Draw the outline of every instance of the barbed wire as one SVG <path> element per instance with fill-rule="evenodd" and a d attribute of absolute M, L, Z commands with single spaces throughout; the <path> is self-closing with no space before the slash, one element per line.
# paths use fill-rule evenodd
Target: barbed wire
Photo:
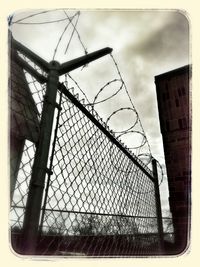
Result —
<path fill-rule="evenodd" d="M 59 38 L 56 46 L 54 52 L 53 56 L 53 60 L 54 60 L 58 49 L 58 47 L 61 42 L 64 35 L 71 23 L 71 21 L 72 20 L 77 16 L 77 19 L 75 25 L 77 24 L 79 16 L 79 12 L 76 12 L 74 16 L 71 18 L 73 19 L 69 20 L 67 24 L 64 29 Z M 67 51 L 68 48 L 72 38 L 74 31 L 75 30 L 73 30 L 69 41 L 67 45 L 67 47 L 65 51 Z"/>
<path fill-rule="evenodd" d="M 100 88 L 91 102 L 88 97 L 77 81 L 73 78 L 71 74 L 67 73 L 65 76 L 65 82 L 67 85 L 67 78 L 69 78 L 74 85 L 84 97 L 81 101 L 86 107 L 90 107 L 90 111 L 95 115 L 95 107 L 105 102 L 118 95 L 119 92 L 122 92 L 126 94 L 130 102 L 130 106 L 121 107 L 115 110 L 104 120 L 102 120 L 104 123 L 106 128 L 110 129 L 109 124 L 113 116 L 117 115 L 121 112 L 126 111 L 130 111 L 135 115 L 135 119 L 131 125 L 127 129 L 119 130 L 113 130 L 112 128 L 112 133 L 116 135 L 119 139 L 122 137 L 128 136 L 128 134 L 139 134 L 143 137 L 139 144 L 134 146 L 126 146 L 129 150 L 134 150 L 134 154 L 143 160 L 147 160 L 147 164 L 151 163 L 152 155 L 150 145 L 149 143 L 139 115 L 135 107 L 125 82 L 123 78 L 118 65 L 112 53 L 111 52 L 110 57 L 114 65 L 118 77 L 109 81 Z M 80 17 L 80 11 L 76 11 L 73 15 L 69 16 L 67 9 L 55 9 L 53 10 L 48 10 L 29 15 L 21 19 L 11 22 L 11 25 L 16 23 L 21 24 L 25 24 L 38 23 L 36 22 L 24 22 L 24 20 L 31 18 L 35 16 L 44 14 L 50 12 L 61 10 L 65 13 L 66 18 L 53 21 L 37 22 L 40 24 L 54 23 L 66 20 L 66 25 L 58 39 L 58 41 L 55 47 L 53 57 L 53 61 L 55 58 L 60 44 L 63 40 L 66 32 L 70 25 L 72 27 L 72 31 L 69 37 L 69 39 L 65 47 L 64 54 L 66 54 L 72 41 L 74 34 L 76 34 L 85 54 L 88 54 L 87 49 L 83 42 L 79 33 L 77 29 L 77 25 Z M 107 87 L 115 83 L 121 83 L 115 92 L 102 100 L 98 100 L 100 96 Z M 161 164 L 159 162 L 159 167 L 161 168 L 161 172 L 160 185 L 163 180 L 163 172 Z M 144 146 L 146 146 L 147 151 L 143 152 Z M 72 93 L 74 93 L 74 89 L 73 87 Z M 75 18 L 77 20 L 74 22 Z"/>
<path fill-rule="evenodd" d="M 32 18 L 39 15 L 44 14 L 51 12 L 57 11 L 60 10 L 64 10 L 62 9 L 53 9 L 51 10 L 46 10 L 39 12 L 38 12 L 34 14 L 29 15 L 23 18 L 19 19 L 15 21 L 10 21 L 10 25 L 15 24 L 20 24 L 18 23 L 22 24 L 27 24 L 25 23 L 22 23 L 20 22 L 26 19 Z M 29 22 L 29 23 L 26 23 L 28 24 L 34 24 L 33 22 Z M 13 19 L 14 15 L 14 13 L 12 16 Z M 46 22 L 44 23 L 50 23 L 48 22 L 50 21 Z"/>
<path fill-rule="evenodd" d="M 138 149 L 138 151 L 137 155 L 141 155 L 145 156 L 149 158 L 148 164 L 153 157 L 151 151 L 150 145 L 147 138 L 141 121 L 138 113 L 135 107 L 125 82 L 124 81 L 121 73 L 117 63 L 112 53 L 111 52 L 110 56 L 113 62 L 119 77 L 108 82 L 103 86 L 101 87 L 94 97 L 94 101 L 89 101 L 85 94 L 83 88 L 82 90 L 78 82 L 74 83 L 78 86 L 77 87 L 86 98 L 87 102 L 86 106 L 91 106 L 92 108 L 91 112 L 92 111 L 94 114 L 95 106 L 95 105 L 103 103 L 117 95 L 122 89 L 124 89 L 128 97 L 132 107 L 126 107 L 120 108 L 116 110 L 107 118 L 105 122 L 106 126 L 108 126 L 108 122 L 110 121 L 111 117 L 115 115 L 117 113 L 124 110 L 131 110 L 135 113 L 136 117 L 136 120 L 128 129 L 119 131 L 112 131 L 116 134 L 119 134 L 118 138 L 119 137 L 125 136 L 129 133 L 138 133 L 142 135 L 143 137 L 142 141 L 141 141 L 140 145 L 133 147 L 127 147 L 130 149 Z M 100 94 L 111 84 L 116 82 L 120 82 L 121 84 L 119 88 L 110 96 L 102 100 L 98 101 L 97 100 Z M 141 149 L 147 143 L 148 153 L 140 153 Z M 141 131 L 133 131 L 133 130 L 137 123 L 138 124 L 140 125 Z M 161 184 L 163 180 L 163 172 L 162 167 L 159 163 L 159 165 L 161 169 L 161 176 L 159 184 Z M 70 74 L 69 78 L 75 82 L 75 81 Z M 82 45 L 83 43 L 79 37 L 79 41 L 80 41 Z M 76 26 L 77 25 L 73 25 L 75 30 Z M 65 14 L 67 14 L 66 10 L 65 12 L 64 10 Z M 86 52 L 87 50 L 85 49 L 85 45 L 84 48 Z"/>
<path fill-rule="evenodd" d="M 14 22 L 13 24 L 29 25 L 32 25 L 30 26 L 35 25 L 50 24 L 53 23 L 62 22 L 68 20 L 68 18 L 64 18 L 62 19 L 54 20 L 50 21 L 38 22 Z"/>
<path fill-rule="evenodd" d="M 107 117 L 106 124 L 108 124 L 110 120 L 111 120 L 113 116 L 119 112 L 126 110 L 130 110 L 135 114 L 137 115 L 135 121 L 128 129 L 120 131 L 115 131 L 115 133 L 119 133 L 120 134 L 125 133 L 133 129 L 138 122 L 138 118 L 139 118 L 138 114 L 134 108 L 126 107 L 124 108 L 120 108 L 112 112 L 108 118 Z"/>
<path fill-rule="evenodd" d="M 69 19 L 71 25 L 72 24 L 73 25 L 73 29 L 68 42 L 65 50 L 64 54 L 66 54 L 68 50 L 70 44 L 75 31 L 79 18 L 80 14 L 80 12 L 77 12 L 77 18 L 75 24 L 72 23 L 72 19 Z"/>
<path fill-rule="evenodd" d="M 80 43 L 82 46 L 84 50 L 85 54 L 87 54 L 87 49 L 83 43 L 81 39 L 80 35 L 76 27 L 76 25 L 74 25 L 72 20 L 71 19 L 68 15 L 66 11 L 64 9 L 64 12 L 67 17 L 70 21 L 72 26 L 73 26 L 74 30 L 76 33 Z M 80 17 L 80 13 L 79 11 L 79 15 Z M 66 51 L 65 49 L 65 53 L 66 55 Z"/>

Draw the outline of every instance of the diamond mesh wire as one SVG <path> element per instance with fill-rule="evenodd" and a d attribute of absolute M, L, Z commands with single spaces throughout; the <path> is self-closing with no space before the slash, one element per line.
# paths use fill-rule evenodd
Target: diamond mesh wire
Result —
<path fill-rule="evenodd" d="M 145 253 L 152 252 L 152 243 L 154 249 L 158 248 L 158 231 L 156 213 L 156 202 L 154 190 L 154 182 L 119 149 L 76 105 L 69 100 L 67 96 L 62 95 L 61 105 L 62 109 L 59 114 L 56 132 L 56 136 L 54 136 L 55 148 L 52 152 L 53 159 L 51 169 L 53 173 L 49 178 L 50 179 L 49 186 L 46 192 L 47 201 L 45 206 L 42 211 L 44 216 L 41 225 L 41 237 L 37 247 L 41 254 L 58 254 L 63 253 L 67 255 L 72 252 L 87 255 L 127 255 L 136 253 L 140 254 L 139 249 Z M 97 113 L 95 118 L 99 119 Z"/>

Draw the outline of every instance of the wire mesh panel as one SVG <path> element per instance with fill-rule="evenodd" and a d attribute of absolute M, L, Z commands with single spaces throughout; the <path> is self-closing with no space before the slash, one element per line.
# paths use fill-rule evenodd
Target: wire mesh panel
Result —
<path fill-rule="evenodd" d="M 41 237 L 38 246 L 40 253 L 49 254 L 53 253 L 57 254 L 74 252 L 92 255 L 103 255 L 130 254 L 139 253 L 140 250 L 146 253 L 150 250 L 157 248 L 159 243 L 156 213 L 156 203 L 154 187 L 154 182 L 103 133 L 66 95 L 62 94 L 61 105 L 62 109 L 57 118 L 56 129 L 54 139 L 55 147 L 51 154 L 52 162 L 51 170 L 53 174 L 49 178 L 45 204 L 43 207 L 43 213 L 41 225 Z M 152 175 L 151 170 L 146 169 L 150 176 Z M 93 115 L 98 120 L 98 115 L 94 112 Z M 108 245 L 109 249 L 105 249 Z"/>

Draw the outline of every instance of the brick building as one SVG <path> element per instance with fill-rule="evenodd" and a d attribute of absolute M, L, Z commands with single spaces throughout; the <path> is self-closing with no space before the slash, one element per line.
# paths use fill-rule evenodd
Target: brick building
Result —
<path fill-rule="evenodd" d="M 10 194 L 11 202 L 13 195 L 14 191 L 19 168 L 24 147 L 25 140 L 29 140 L 30 142 L 37 143 L 39 136 L 39 114 L 35 103 L 26 79 L 23 69 L 16 62 L 17 53 L 14 48 L 12 44 L 13 40 L 10 31 L 9 34 L 10 71 L 9 84 L 10 116 Z"/>
<path fill-rule="evenodd" d="M 155 77 L 159 115 L 161 132 L 162 133 L 165 157 L 169 189 L 169 201 L 171 213 L 172 213 L 175 237 L 175 253 L 180 253 L 184 251 L 188 245 L 190 224 L 191 184 L 191 138 L 190 99 L 190 89 L 191 69 L 189 65 L 173 70 Z"/>

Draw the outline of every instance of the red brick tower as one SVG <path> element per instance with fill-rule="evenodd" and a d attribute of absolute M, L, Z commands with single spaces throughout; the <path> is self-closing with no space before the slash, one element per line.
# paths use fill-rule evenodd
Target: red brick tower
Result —
<path fill-rule="evenodd" d="M 175 253 L 177 254 L 182 252 L 187 248 L 188 242 L 188 237 L 190 225 L 191 187 L 191 132 L 190 107 L 189 103 L 190 99 L 190 86 L 191 70 L 190 66 L 185 66 L 160 75 L 155 77 L 160 124 L 163 141 L 169 188 L 169 203 L 172 214 L 174 227 L 175 239 Z"/>

